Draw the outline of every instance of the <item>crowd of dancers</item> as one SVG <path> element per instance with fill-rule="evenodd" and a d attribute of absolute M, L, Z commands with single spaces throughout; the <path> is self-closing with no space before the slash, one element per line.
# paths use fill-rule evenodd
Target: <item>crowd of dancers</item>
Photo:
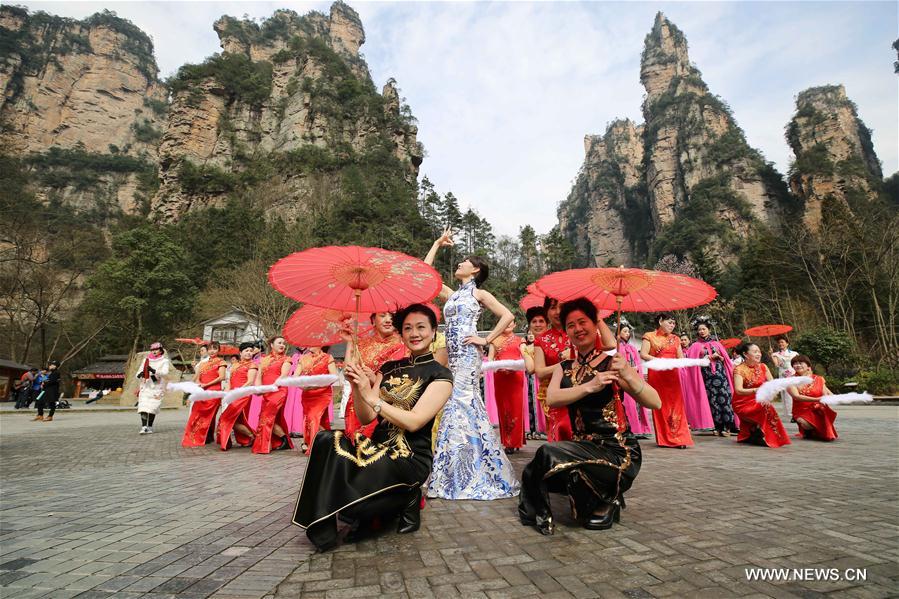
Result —
<path fill-rule="evenodd" d="M 625 507 L 624 495 L 641 469 L 640 439 L 653 435 L 657 446 L 685 449 L 693 445 L 692 431 L 707 429 L 720 438 L 736 433 L 737 441 L 773 447 L 791 443 L 774 405 L 754 396 L 764 382 L 773 379 L 756 344 L 738 346 L 734 360 L 712 334 L 708 319 L 694 320 L 695 341 L 675 334 L 674 317 L 658 314 L 655 330 L 645 333 L 638 348 L 627 322 L 615 333 L 598 317 L 596 306 L 584 298 L 562 303 L 548 297 L 543 306 L 527 310 L 527 336 L 515 335 L 512 312 L 482 287 L 490 269 L 484 260 L 474 255 L 457 264 L 457 289 L 443 285 L 445 336 L 437 332 L 437 316 L 428 305 L 414 304 L 391 314 L 371 314 L 372 332 L 347 348 L 344 375 L 352 391 L 346 407 L 344 430 L 330 430 L 328 412 L 333 400 L 330 386 L 302 390 L 304 451 L 310 456 L 292 519 L 321 550 L 339 544 L 338 520 L 350 524 L 346 540 L 358 539 L 385 525 L 386 514 L 398 517 L 397 532 L 410 533 L 419 528 L 423 487 L 430 498 L 491 500 L 518 496 L 520 521 L 550 535 L 555 529 L 548 493 L 568 494 L 575 519 L 588 529 L 609 529 Z M 250 427 L 250 394 L 228 404 L 217 418 L 222 400 L 194 401 L 181 444 L 191 448 L 215 441 L 225 451 L 235 443 L 261 453 L 293 447 L 285 415 L 288 388 L 277 383 L 290 375 L 314 376 L 338 373 L 333 358 L 321 348 L 310 348 L 295 364 L 287 357 L 285 340 L 278 336 L 268 340 L 266 355 L 254 344 L 242 344 L 239 362 L 229 367 L 217 354 L 217 343 L 210 344 L 207 357 L 196 367 L 196 382 L 205 390 L 254 386 L 264 391 L 257 426 Z M 802 437 L 833 441 L 835 412 L 818 400 L 830 393 L 821 377 L 811 373 L 812 361 L 789 350 L 785 339 L 770 357 L 783 375 L 810 376 L 813 383 L 784 390 L 792 400 L 792 415 Z M 163 347 L 156 343 L 139 370 L 142 432 L 150 432 L 164 392 L 168 363 Z M 526 444 L 526 430 L 546 436 L 519 481 L 507 456 Z M 488 377 L 500 431 L 493 428 L 481 389 L 484 360 L 498 368 Z M 648 367 L 651 361 L 705 357 L 708 366 L 662 369 Z M 496 315 L 497 325 L 484 337 L 478 336 L 477 321 L 483 308 Z M 432 264 L 440 248 L 453 245 L 449 230 L 436 241 L 424 262 Z M 537 380 L 534 402 L 528 402 L 528 374 Z"/>

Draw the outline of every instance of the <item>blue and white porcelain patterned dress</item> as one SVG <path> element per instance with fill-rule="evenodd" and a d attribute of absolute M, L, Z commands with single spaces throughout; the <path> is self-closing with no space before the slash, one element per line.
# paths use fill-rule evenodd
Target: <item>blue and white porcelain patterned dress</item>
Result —
<path fill-rule="evenodd" d="M 473 293 L 476 288 L 474 281 L 469 281 L 455 291 L 444 306 L 449 367 L 453 374 L 453 388 L 451 396 L 445 405 L 439 425 L 433 462 L 433 469 L 428 489 L 428 496 L 449 499 L 466 499 L 489 500 L 517 496 L 520 486 L 510 462 L 502 449 L 497 433 L 490 424 L 479 386 L 481 355 L 478 346 L 464 344 L 465 337 L 477 334 L 477 322 L 481 309 Z"/>

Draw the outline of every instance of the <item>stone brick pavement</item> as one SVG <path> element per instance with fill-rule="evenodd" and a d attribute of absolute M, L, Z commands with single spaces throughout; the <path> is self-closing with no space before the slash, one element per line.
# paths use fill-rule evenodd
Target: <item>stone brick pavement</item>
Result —
<path fill-rule="evenodd" d="M 288 521 L 305 460 L 294 451 L 254 457 L 247 450 L 181 449 L 179 442 L 187 411 L 163 412 L 154 435 L 138 436 L 135 414 L 64 414 L 52 423 L 33 423 L 20 414 L 0 416 L 0 597 L 278 598 L 283 597 L 733 597 L 886 597 L 899 595 L 899 450 L 899 410 L 895 407 L 845 407 L 836 421 L 841 440 L 829 445 L 795 439 L 793 446 L 775 450 L 735 445 L 734 441 L 702 436 L 691 450 L 660 449 L 645 441 L 643 469 L 630 493 L 621 523 L 609 531 L 589 532 L 572 525 L 561 497 L 553 504 L 560 525 L 552 538 L 517 524 L 514 500 L 483 502 L 428 501 L 419 533 L 402 536 L 390 533 L 319 555 Z M 746 567 L 866 569 L 867 580 L 762 582 L 746 580 Z M 512 459 L 520 473 L 533 447 Z"/>

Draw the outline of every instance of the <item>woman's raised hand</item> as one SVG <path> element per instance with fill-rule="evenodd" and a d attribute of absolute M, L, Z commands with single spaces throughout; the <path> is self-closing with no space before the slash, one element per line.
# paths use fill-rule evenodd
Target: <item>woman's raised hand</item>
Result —
<path fill-rule="evenodd" d="M 454 245 L 452 237 L 452 231 L 451 227 L 447 226 L 444 230 L 442 234 L 436 241 L 439 247 L 449 247 Z"/>

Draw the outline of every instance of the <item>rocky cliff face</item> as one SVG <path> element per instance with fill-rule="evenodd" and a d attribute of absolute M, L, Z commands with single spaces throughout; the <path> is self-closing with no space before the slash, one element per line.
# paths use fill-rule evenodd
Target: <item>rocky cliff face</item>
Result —
<path fill-rule="evenodd" d="M 822 208 L 831 203 L 852 213 L 864 209 L 866 204 L 876 201 L 883 177 L 880 163 L 873 149 L 870 131 L 859 118 L 854 104 L 847 96 L 843 85 L 835 85 L 811 88 L 800 93 L 796 99 L 796 113 L 787 128 L 787 140 L 796 157 L 789 178 L 790 189 L 804 204 L 805 225 L 816 232 L 822 224 Z"/>
<path fill-rule="evenodd" d="M 645 190 L 642 165 L 644 151 L 642 137 L 643 129 L 629 120 L 619 120 L 610 124 L 603 136 L 586 136 L 584 141 L 586 157 L 573 189 L 559 211 L 560 229 L 574 244 L 581 265 L 611 266 L 634 263 L 634 256 L 645 251 L 644 232 L 632 226 L 631 216 L 645 210 Z"/>
<path fill-rule="evenodd" d="M 642 146 L 642 153 L 632 148 L 620 155 L 606 151 L 610 140 L 621 139 L 620 124 L 614 124 L 591 153 L 590 147 L 581 175 L 568 199 L 560 208 L 560 220 L 566 223 L 573 204 L 587 207 L 586 223 L 580 226 L 593 249 L 592 256 L 581 256 L 581 262 L 603 264 L 608 261 L 636 264 L 666 253 L 689 255 L 703 253 L 720 264 L 733 260 L 741 242 L 756 223 L 776 224 L 787 200 L 784 182 L 758 151 L 750 148 L 725 103 L 710 93 L 697 68 L 690 63 L 686 39 L 680 30 L 660 13 L 646 38 L 641 63 L 641 80 L 647 92 L 643 107 L 645 124 L 631 128 Z M 611 202 L 605 190 L 616 189 L 611 195 L 630 197 L 628 202 Z M 570 225 L 571 237 L 582 251 L 586 244 L 576 240 Z M 636 183 L 624 185 L 624 172 Z M 578 187 L 584 176 L 593 183 Z M 596 169 L 597 160 L 606 167 Z"/>
<path fill-rule="evenodd" d="M 158 80 L 151 39 L 135 26 L 104 11 L 81 21 L 61 18 L 40 12 L 32 13 L 17 7 L 4 6 L 0 8 L 0 77 L 0 141 L 6 151 L 25 156 L 37 168 L 43 197 L 60 199 L 85 209 L 120 210 L 131 213 L 139 211 L 140 196 L 152 170 L 166 107 L 166 90 Z"/>
<path fill-rule="evenodd" d="M 365 38 L 359 17 L 347 4 L 336 2 L 328 15 L 315 12 L 303 16 L 281 9 L 260 25 L 224 16 L 214 24 L 224 51 L 200 65 L 184 65 L 176 75 L 167 126 L 159 149 L 160 187 L 152 203 L 152 218 L 171 222 L 190 210 L 220 204 L 234 191 L 256 189 L 263 179 L 271 195 L 256 198 L 285 218 L 296 219 L 313 205 L 324 205 L 339 192 L 342 184 L 341 168 L 366 161 L 395 161 L 410 184 L 414 182 L 422 156 L 414 120 L 402 104 L 392 80 L 378 94 L 358 50 Z"/>

